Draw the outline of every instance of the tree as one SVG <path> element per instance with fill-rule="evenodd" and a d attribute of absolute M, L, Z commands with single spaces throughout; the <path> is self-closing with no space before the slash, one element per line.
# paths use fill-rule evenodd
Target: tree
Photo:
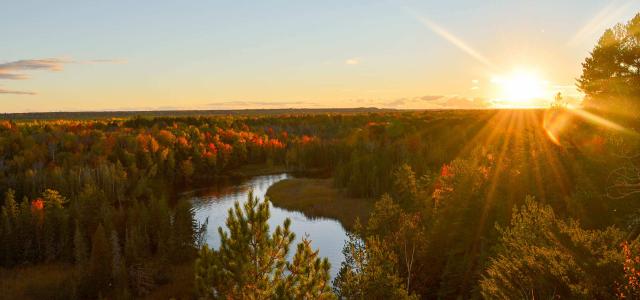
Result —
<path fill-rule="evenodd" d="M 636 112 L 640 105 L 638 101 L 640 94 L 640 33 L 640 14 L 638 14 L 626 24 L 619 24 L 610 29 L 606 30 L 589 56 L 583 64 L 583 72 L 578 82 L 579 89 L 586 94 L 585 104 L 592 107 L 607 109 L 620 113 L 632 109 Z"/>
<path fill-rule="evenodd" d="M 411 208 L 415 206 L 415 203 L 418 192 L 416 177 L 414 172 L 409 164 L 404 164 L 394 171 L 394 187 L 396 194 L 394 197 L 400 203 L 403 208 Z"/>
<path fill-rule="evenodd" d="M 622 282 L 622 270 L 623 256 L 617 248 L 622 242 L 622 232 L 612 227 L 602 230 L 583 230 L 575 220 L 567 222 L 557 219 L 551 207 L 537 203 L 532 197 L 527 197 L 525 204 L 520 211 L 515 208 L 509 228 L 497 227 L 501 235 L 496 256 L 492 259 L 480 282 L 481 293 L 486 297 L 500 299 L 521 299 L 525 298 L 542 299 L 560 298 L 575 299 L 601 299 L 614 298 L 618 281 Z"/>
<path fill-rule="evenodd" d="M 319 250 L 313 251 L 311 247 L 311 241 L 304 237 L 302 242 L 298 244 L 296 253 L 291 263 L 287 263 L 287 270 L 289 274 L 278 288 L 276 292 L 278 298 L 285 299 L 329 299 L 333 297 L 329 283 L 329 273 L 330 265 L 327 258 L 319 259 Z"/>
<path fill-rule="evenodd" d="M 74 237 L 74 256 L 76 265 L 82 269 L 85 265 L 88 259 L 87 255 L 88 253 L 85 237 L 78 222 L 76 222 Z"/>
<path fill-rule="evenodd" d="M 195 255 L 195 247 L 196 235 L 198 227 L 194 220 L 192 207 L 188 201 L 181 201 L 176 205 L 173 221 L 171 235 L 171 256 L 176 261 L 184 261 L 191 258 Z"/>
<path fill-rule="evenodd" d="M 122 292 L 126 291 L 127 284 L 126 271 L 123 258 L 121 252 L 121 247 L 116 230 L 112 230 L 110 235 L 111 251 L 112 262 L 111 265 L 112 274 L 111 275 L 113 279 L 115 288 Z"/>
<path fill-rule="evenodd" d="M 112 255 L 106 233 L 102 225 L 100 223 L 92 237 L 92 246 L 90 259 L 88 269 L 88 278 L 90 282 L 92 290 L 97 294 L 106 292 L 110 284 L 112 272 Z"/>
<path fill-rule="evenodd" d="M 328 287 L 328 278 L 329 262 L 317 258 L 318 254 L 310 249 L 310 243 L 306 240 L 300 244 L 292 262 L 287 261 L 290 245 L 296 236 L 290 230 L 290 220 L 286 219 L 282 226 L 277 226 L 271 234 L 268 223 L 270 215 L 268 198 L 261 203 L 250 192 L 247 202 L 242 206 L 236 201 L 234 208 L 229 210 L 226 223 L 228 232 L 219 227 L 221 245 L 219 250 L 211 250 L 205 245 L 200 251 L 196 264 L 196 285 L 198 294 L 202 297 L 216 299 L 269 299 L 274 298 L 297 299 L 328 299 L 334 297 Z"/>
<path fill-rule="evenodd" d="M 396 255 L 378 239 L 374 237 L 368 239 L 364 241 L 354 234 L 348 233 L 349 240 L 345 242 L 343 253 L 345 258 L 338 275 L 334 282 L 334 288 L 338 297 L 342 299 L 413 299 L 418 297 L 409 295 L 402 283 L 402 279 L 398 275 L 397 266 L 398 264 Z"/>
<path fill-rule="evenodd" d="M 10 188 L 5 195 L 4 204 L 0 212 L 0 265 L 9 266 L 16 262 L 17 254 L 19 250 L 18 245 L 19 240 L 17 238 L 17 227 L 18 206 L 15 200 L 15 192 Z"/>

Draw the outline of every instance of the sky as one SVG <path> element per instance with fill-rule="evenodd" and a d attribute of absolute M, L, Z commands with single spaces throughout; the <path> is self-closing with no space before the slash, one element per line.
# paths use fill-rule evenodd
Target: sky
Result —
<path fill-rule="evenodd" d="M 627 20 L 640 11 L 640 1 L 567 0 L 509 1 L 392 1 L 327 0 L 319 1 L 62 1 L 0 0 L 0 112 L 270 108 L 307 107 L 471 108 L 495 106 L 506 96 L 504 82 L 510 82 L 520 74 L 533 77 L 542 88 L 536 88 L 535 98 L 550 99 L 556 91 L 577 102 L 581 96 L 575 87 L 575 80 L 580 76 L 581 64 L 606 28 Z"/>

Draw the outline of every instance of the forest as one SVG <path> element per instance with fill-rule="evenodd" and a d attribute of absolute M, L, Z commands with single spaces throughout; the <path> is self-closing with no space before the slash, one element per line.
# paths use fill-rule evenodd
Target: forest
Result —
<path fill-rule="evenodd" d="M 640 297 L 640 118 L 640 67 L 640 14 L 629 22 L 607 30 L 584 63 L 578 86 L 586 95 L 582 108 L 570 108 L 560 102 L 547 109 L 396 111 L 284 111 L 275 113 L 163 115 L 113 116 L 69 119 L 6 116 L 0 123 L 0 290 L 6 299 L 122 299 L 145 298 L 234 299 L 634 299 Z M 212 249 L 204 242 L 206 223 L 196 222 L 192 205 L 180 193 L 224 180 L 285 171 L 303 178 L 320 178 L 341 196 L 331 209 L 354 207 L 367 218 L 317 212 L 317 217 L 337 217 L 350 230 L 343 252 L 345 259 L 341 266 L 330 266 L 314 246 L 312 236 L 295 245 L 290 219 L 274 229 L 269 227 L 270 201 L 251 196 L 244 204 L 237 203 L 219 231 L 221 247 Z M 329 268 L 339 268 L 337 278 L 329 278 Z M 346 201 L 365 201 L 368 205 L 355 205 Z"/>

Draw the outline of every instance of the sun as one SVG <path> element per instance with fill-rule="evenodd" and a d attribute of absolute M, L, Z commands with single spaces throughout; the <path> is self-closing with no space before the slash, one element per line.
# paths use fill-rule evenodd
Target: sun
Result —
<path fill-rule="evenodd" d="M 505 76 L 494 76 L 491 81 L 497 88 L 497 96 L 494 101 L 496 106 L 508 108 L 524 108 L 541 107 L 545 105 L 546 98 L 549 94 L 548 81 L 544 80 L 534 71 L 522 70 L 517 70 Z"/>

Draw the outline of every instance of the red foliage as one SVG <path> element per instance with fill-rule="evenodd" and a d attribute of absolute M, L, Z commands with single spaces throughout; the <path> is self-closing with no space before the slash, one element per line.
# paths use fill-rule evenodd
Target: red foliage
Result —
<path fill-rule="evenodd" d="M 270 148 L 274 148 L 278 149 L 284 148 L 284 144 L 277 139 L 270 139 L 268 143 L 268 145 Z"/>
<path fill-rule="evenodd" d="M 39 198 L 37 198 L 31 202 L 31 207 L 33 211 L 40 211 L 44 209 L 44 203 L 43 199 Z"/>
<path fill-rule="evenodd" d="M 441 169 L 441 177 L 448 177 L 453 176 L 453 173 L 449 165 L 445 164 L 444 164 Z"/>
<path fill-rule="evenodd" d="M 208 145 L 209 151 L 215 155 L 216 153 L 217 155 L 217 148 L 214 143 L 209 143 Z"/>
<path fill-rule="evenodd" d="M 307 135 L 303 135 L 301 139 L 302 144 L 307 144 L 312 142 L 316 139 L 315 138 Z"/>

